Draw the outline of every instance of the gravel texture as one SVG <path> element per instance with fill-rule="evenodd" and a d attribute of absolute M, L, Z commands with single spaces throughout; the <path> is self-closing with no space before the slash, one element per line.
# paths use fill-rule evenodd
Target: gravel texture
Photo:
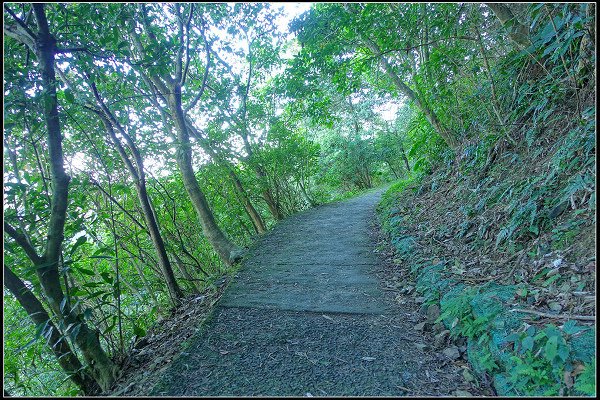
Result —
<path fill-rule="evenodd" d="M 424 318 L 411 297 L 384 290 L 379 279 L 386 267 L 376 253 L 375 244 L 370 232 L 374 217 L 374 209 L 383 188 L 346 201 L 330 204 L 300 213 L 283 221 L 261 238 L 251 250 L 235 280 L 228 288 L 209 319 L 190 340 L 153 386 L 137 391 L 137 395 L 170 396 L 446 396 L 477 392 L 462 376 L 465 363 L 432 350 L 433 338 L 430 333 L 414 329 Z"/>

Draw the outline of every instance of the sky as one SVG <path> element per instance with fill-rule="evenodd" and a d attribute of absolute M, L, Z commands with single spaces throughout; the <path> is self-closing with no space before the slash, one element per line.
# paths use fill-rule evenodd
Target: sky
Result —
<path fill-rule="evenodd" d="M 282 3 L 272 3 L 272 5 L 279 8 L 284 10 L 284 14 L 283 18 L 280 18 L 279 25 L 279 31 L 287 31 L 287 26 L 291 20 L 295 17 L 308 10 L 313 3 L 300 3 L 284 2 Z"/>

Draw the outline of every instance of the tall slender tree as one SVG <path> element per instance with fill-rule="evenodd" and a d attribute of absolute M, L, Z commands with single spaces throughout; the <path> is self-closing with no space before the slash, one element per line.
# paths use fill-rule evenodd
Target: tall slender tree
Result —
<path fill-rule="evenodd" d="M 198 215 L 205 236 L 225 263 L 230 264 L 239 260 L 242 254 L 242 250 L 228 238 L 218 225 L 208 202 L 196 179 L 192 163 L 192 149 L 188 124 L 182 101 L 182 88 L 185 84 L 189 67 L 190 58 L 189 37 L 191 33 L 191 24 L 196 9 L 194 4 L 190 4 L 187 8 L 188 14 L 184 20 L 181 3 L 169 5 L 176 18 L 177 27 L 174 38 L 178 43 L 178 50 L 170 61 L 175 68 L 172 72 L 167 69 L 146 68 L 137 63 L 135 67 L 143 77 L 145 82 L 158 98 L 166 104 L 166 109 L 175 129 L 177 137 L 177 163 L 182 174 L 185 188 L 188 193 Z M 146 59 L 159 56 L 155 52 L 162 47 L 149 17 L 147 6 L 143 4 L 138 4 L 135 14 L 138 18 L 129 20 L 128 34 L 132 42 L 139 59 Z M 207 85 L 202 85 L 196 98 L 200 99 Z M 141 22 L 142 31 L 138 32 L 136 20 Z M 148 44 L 144 46 L 142 38 L 142 32 Z M 200 25 L 201 30 L 206 29 Z"/>
<path fill-rule="evenodd" d="M 40 255 L 23 234 L 6 222 L 4 224 L 5 231 L 24 251 L 35 266 L 37 275 L 46 298 L 53 312 L 65 326 L 65 331 L 81 351 L 91 373 L 102 389 L 107 389 L 115 380 L 116 366 L 104 351 L 99 341 L 97 332 L 87 326 L 82 317 L 67 303 L 61 284 L 61 275 L 59 269 L 61 264 L 62 246 L 64 238 L 64 230 L 68 200 L 68 190 L 70 177 L 65 173 L 61 129 L 56 91 L 57 85 L 54 62 L 57 49 L 57 43 L 50 30 L 44 4 L 34 3 L 32 7 L 36 27 L 32 29 L 27 22 L 20 18 L 5 4 L 5 9 L 13 18 L 12 23 L 5 25 L 4 30 L 6 35 L 26 45 L 37 58 L 41 77 L 43 112 L 47 130 L 46 134 L 52 187 L 51 210 L 47 230 L 47 237 L 43 253 Z"/>

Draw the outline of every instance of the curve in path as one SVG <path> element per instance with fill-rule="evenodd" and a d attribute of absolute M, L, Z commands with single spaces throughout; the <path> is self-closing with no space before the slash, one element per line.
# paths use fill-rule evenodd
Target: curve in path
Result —
<path fill-rule="evenodd" d="M 456 388 L 455 382 L 462 381 L 457 368 L 450 368 L 447 360 L 435 353 L 427 354 L 414 344 L 421 341 L 413 328 L 419 317 L 416 312 L 401 308 L 380 290 L 375 271 L 381 267 L 368 233 L 375 207 L 383 188 L 346 201 L 322 206 L 295 215 L 281 222 L 254 246 L 234 282 L 226 291 L 212 317 L 201 329 L 178 359 L 173 362 L 162 379 L 148 394 L 176 396 L 343 396 L 347 395 L 370 396 L 447 395 Z"/>

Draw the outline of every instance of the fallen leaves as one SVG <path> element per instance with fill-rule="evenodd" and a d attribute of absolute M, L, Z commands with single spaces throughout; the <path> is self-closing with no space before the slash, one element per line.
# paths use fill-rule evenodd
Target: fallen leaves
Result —
<path fill-rule="evenodd" d="M 102 395 L 118 396 L 125 393 L 129 396 L 136 396 L 137 391 L 151 386 L 151 382 L 157 381 L 161 376 L 161 369 L 173 360 L 176 355 L 180 354 L 185 355 L 181 351 L 180 345 L 197 331 L 192 327 L 197 326 L 209 315 L 212 306 L 221 295 L 222 290 L 213 291 L 209 289 L 205 294 L 187 297 L 182 306 L 178 308 L 169 316 L 165 318 L 148 332 L 147 336 L 143 338 L 143 346 L 138 343 L 138 348 L 134 348 L 128 357 L 122 375 L 111 391 L 107 391 Z"/>

